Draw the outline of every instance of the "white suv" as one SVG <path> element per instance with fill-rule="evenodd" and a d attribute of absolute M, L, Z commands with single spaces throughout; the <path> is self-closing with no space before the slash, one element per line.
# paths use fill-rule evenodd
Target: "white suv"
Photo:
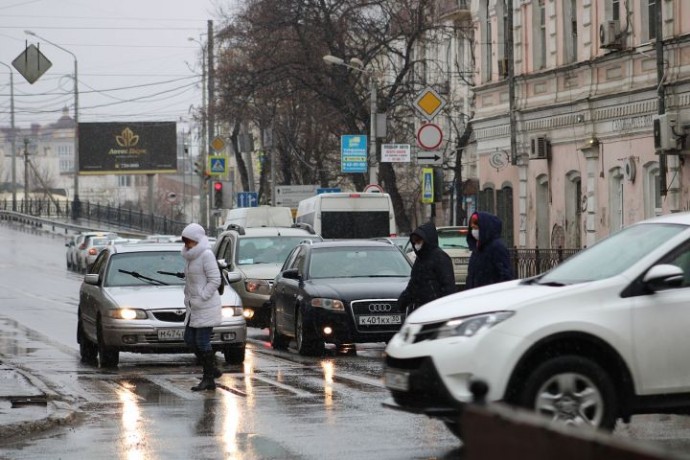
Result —
<path fill-rule="evenodd" d="M 461 432 L 457 416 L 465 403 L 471 401 L 470 382 L 483 379 L 489 386 L 487 399 L 529 408 L 560 422 L 612 429 L 619 417 L 626 421 L 636 413 L 689 413 L 690 402 L 690 213 L 678 213 L 634 224 L 582 251 L 547 273 L 532 278 L 496 284 L 451 295 L 427 304 L 410 315 L 399 332 L 386 347 L 385 383 L 392 395 L 386 406 L 440 418 L 457 437 Z"/>

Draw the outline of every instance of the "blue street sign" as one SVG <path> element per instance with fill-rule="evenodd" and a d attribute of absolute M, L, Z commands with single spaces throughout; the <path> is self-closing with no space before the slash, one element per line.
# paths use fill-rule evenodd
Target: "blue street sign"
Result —
<path fill-rule="evenodd" d="M 316 190 L 316 194 L 333 193 L 341 192 L 341 189 L 339 188 L 317 188 Z"/>
<path fill-rule="evenodd" d="M 346 173 L 366 173 L 368 169 L 367 154 L 367 135 L 343 135 L 341 138 L 341 172 Z"/>
<path fill-rule="evenodd" d="M 211 175 L 224 175 L 226 172 L 226 157 L 222 156 L 209 156 L 208 159 L 209 166 L 208 169 Z"/>
<path fill-rule="evenodd" d="M 250 207 L 258 207 L 258 192 L 237 192 L 237 208 Z"/>

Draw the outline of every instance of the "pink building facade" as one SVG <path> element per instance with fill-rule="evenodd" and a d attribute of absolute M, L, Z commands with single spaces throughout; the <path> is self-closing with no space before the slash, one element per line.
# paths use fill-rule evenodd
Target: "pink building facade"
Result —
<path fill-rule="evenodd" d="M 684 160 L 690 152 L 690 87 L 690 0 L 512 0 L 512 45 L 504 19 L 510 0 L 472 0 L 477 76 L 474 124 L 479 188 L 477 208 L 498 214 L 503 219 L 507 242 L 517 247 L 564 248 L 583 248 L 631 223 L 658 215 L 690 209 L 690 163 Z M 663 45 L 663 52 L 658 54 L 658 39 Z"/>

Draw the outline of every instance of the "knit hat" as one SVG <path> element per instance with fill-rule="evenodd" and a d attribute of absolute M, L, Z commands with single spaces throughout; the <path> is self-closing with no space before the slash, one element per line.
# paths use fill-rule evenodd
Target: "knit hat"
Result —
<path fill-rule="evenodd" d="M 183 239 L 184 238 L 198 242 L 202 240 L 206 235 L 204 228 L 200 225 L 196 223 L 191 223 L 184 228 L 181 235 Z"/>

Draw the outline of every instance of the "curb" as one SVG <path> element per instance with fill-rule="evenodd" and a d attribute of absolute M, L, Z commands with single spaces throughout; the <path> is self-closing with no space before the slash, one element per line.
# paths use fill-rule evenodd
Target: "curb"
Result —
<path fill-rule="evenodd" d="M 70 402 L 66 401 L 64 397 L 51 389 L 47 384 L 33 375 L 22 369 L 14 367 L 14 370 L 28 380 L 35 388 L 43 393 L 46 397 L 45 416 L 17 422 L 4 424 L 0 423 L 0 445 L 21 436 L 25 436 L 50 429 L 54 427 L 68 424 L 75 420 L 78 413 Z"/>

